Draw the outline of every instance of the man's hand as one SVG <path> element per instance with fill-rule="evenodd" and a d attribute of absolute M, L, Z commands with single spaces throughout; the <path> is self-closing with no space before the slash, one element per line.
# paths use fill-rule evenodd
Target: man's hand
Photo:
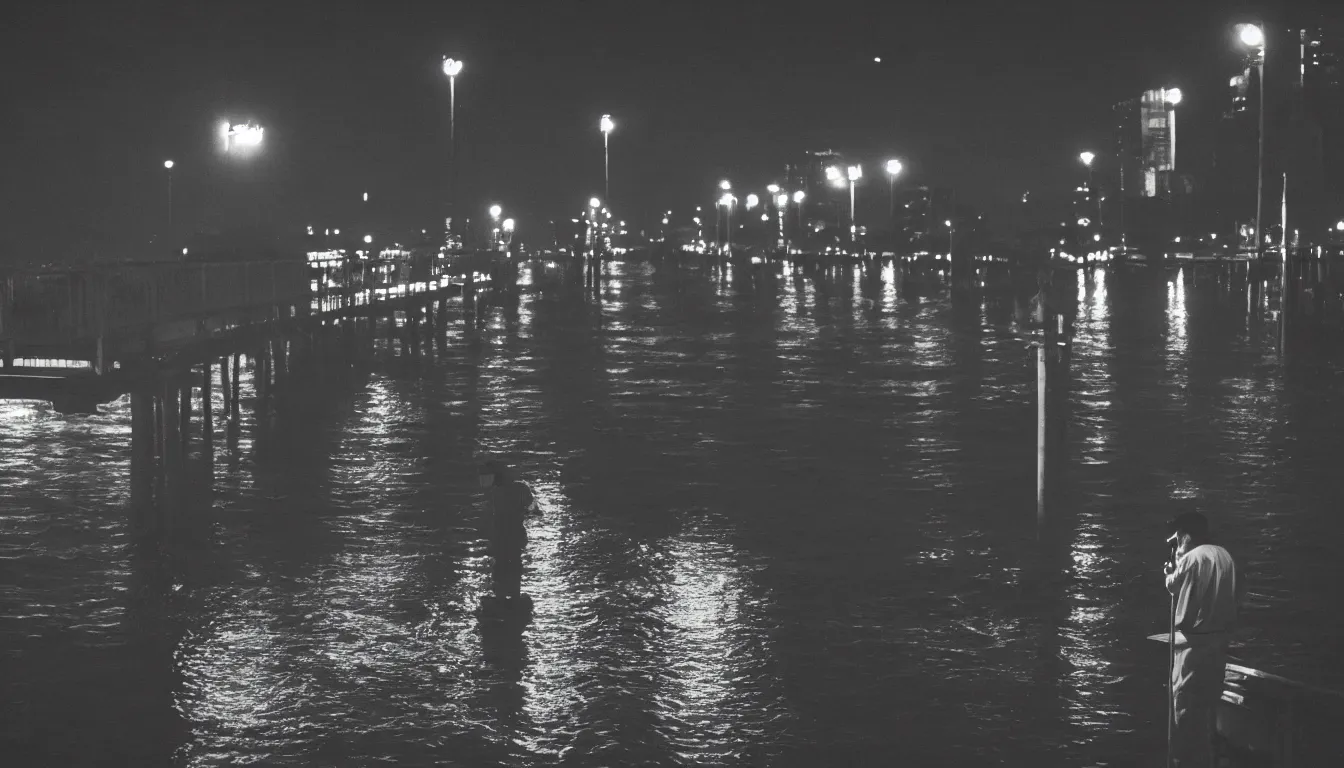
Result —
<path fill-rule="evenodd" d="M 1164 574 L 1168 576 L 1172 575 L 1176 570 L 1176 566 L 1172 561 L 1168 561 L 1164 563 Z"/>

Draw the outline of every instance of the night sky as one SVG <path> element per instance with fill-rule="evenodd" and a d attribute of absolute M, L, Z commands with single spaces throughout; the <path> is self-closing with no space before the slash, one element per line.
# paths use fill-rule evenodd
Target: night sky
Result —
<path fill-rule="evenodd" d="M 166 219 L 164 158 L 174 158 L 174 207 L 180 236 L 206 223 L 225 227 L 261 204 L 268 224 L 403 228 L 439 227 L 446 198 L 448 84 L 439 67 L 445 53 L 466 60 L 457 86 L 462 202 L 480 210 L 497 201 L 517 217 L 525 237 L 547 219 L 572 215 L 602 186 L 601 113 L 610 112 L 619 124 L 611 139 L 613 209 L 632 220 L 711 201 L 716 179 L 727 175 L 743 190 L 782 178 L 784 164 L 806 149 L 832 148 L 864 159 L 871 183 L 860 191 L 861 204 L 885 204 L 886 185 L 876 164 L 891 154 L 905 158 L 910 182 L 956 185 L 960 197 L 1001 218 L 1024 190 L 1061 200 L 1078 173 L 1077 151 L 1106 144 L 1110 105 L 1152 86 L 1181 85 L 1193 110 L 1221 111 L 1227 74 L 1237 66 L 1230 25 L 1245 18 L 1234 2 L 907 3 L 509 2 L 285 2 L 268 3 L 46 2 L 19 5 L 4 35 L 5 226 L 0 236 L 0 259 L 61 258 L 82 243 L 110 254 L 134 252 Z M 267 128 L 267 152 L 246 167 L 226 166 L 213 152 L 214 125 L 224 116 L 256 119 Z"/>

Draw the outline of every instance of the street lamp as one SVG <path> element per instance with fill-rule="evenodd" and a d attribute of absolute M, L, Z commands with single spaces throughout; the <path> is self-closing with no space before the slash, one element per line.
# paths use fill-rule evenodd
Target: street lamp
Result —
<path fill-rule="evenodd" d="M 450 83 L 450 174 L 449 205 L 447 227 L 448 248 L 453 248 L 453 228 L 455 215 L 457 184 L 457 147 L 455 137 L 455 78 L 463 70 L 463 61 L 445 56 L 442 61 L 442 70 L 449 79 Z"/>
<path fill-rule="evenodd" d="M 1255 228 L 1255 238 L 1257 254 L 1262 244 L 1262 215 L 1263 187 L 1265 164 L 1265 102 L 1266 98 L 1265 63 L 1267 52 L 1267 42 L 1263 27 L 1258 24 L 1240 24 L 1237 28 L 1239 40 L 1246 47 L 1258 51 L 1257 66 L 1259 82 L 1257 190 Z"/>
<path fill-rule="evenodd" d="M 889 159 L 885 165 L 885 170 L 889 177 L 890 193 L 890 215 L 894 220 L 894 187 L 896 178 L 903 171 L 903 166 L 900 160 L 896 159 Z"/>
<path fill-rule="evenodd" d="M 720 189 L 726 191 L 730 191 L 732 187 L 730 182 L 726 179 L 720 181 L 719 186 Z"/>
<path fill-rule="evenodd" d="M 1091 190 L 1093 179 L 1092 170 L 1094 161 L 1096 156 L 1095 153 L 1088 151 L 1084 151 L 1079 154 L 1079 159 L 1088 168 L 1088 179 L 1089 191 Z"/>
<path fill-rule="evenodd" d="M 747 195 L 746 202 L 746 206 L 748 210 L 754 209 L 759 203 L 759 197 L 753 193 Z"/>
<path fill-rule="evenodd" d="M 840 168 L 835 166 L 831 166 L 826 169 L 826 177 L 834 186 L 841 187 L 845 186 L 845 180 Z"/>
<path fill-rule="evenodd" d="M 855 242 L 857 235 L 857 231 L 855 213 L 856 181 L 862 177 L 862 169 L 860 165 L 848 166 L 847 173 L 847 179 L 849 184 L 851 223 L 851 242 Z"/>
<path fill-rule="evenodd" d="M 605 114 L 600 118 L 600 129 L 603 134 L 604 140 L 604 168 L 605 188 L 604 195 L 610 200 L 609 185 L 609 136 L 615 126 L 613 121 L 609 115 Z"/>
<path fill-rule="evenodd" d="M 163 166 L 167 172 L 167 191 L 168 213 L 168 237 L 171 241 L 172 236 L 173 222 L 172 187 L 172 170 L 175 164 L 173 160 L 169 159 L 164 161 Z"/>

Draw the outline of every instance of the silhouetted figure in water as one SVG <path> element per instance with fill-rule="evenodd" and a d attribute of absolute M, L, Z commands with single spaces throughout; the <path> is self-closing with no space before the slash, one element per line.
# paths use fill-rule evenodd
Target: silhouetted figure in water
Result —
<path fill-rule="evenodd" d="M 493 589 L 495 597 L 501 600 L 512 600 L 520 597 L 524 554 L 527 543 L 525 515 L 538 509 L 533 492 L 527 484 L 515 478 L 509 468 L 499 461 L 490 459 L 480 470 L 479 479 L 481 485 L 490 489 L 493 520 L 491 545 Z"/>

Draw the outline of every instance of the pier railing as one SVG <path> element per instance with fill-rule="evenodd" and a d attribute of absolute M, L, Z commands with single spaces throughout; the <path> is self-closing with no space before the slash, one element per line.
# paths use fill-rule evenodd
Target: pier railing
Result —
<path fill-rule="evenodd" d="M 12 273 L 0 276 L 0 341 L 37 346 L 72 344 L 130 332 L 168 320 L 182 321 L 264 306 L 305 305 L 309 297 L 308 265 L 302 262 L 237 262 L 159 263 L 126 263 L 86 269 Z"/>

